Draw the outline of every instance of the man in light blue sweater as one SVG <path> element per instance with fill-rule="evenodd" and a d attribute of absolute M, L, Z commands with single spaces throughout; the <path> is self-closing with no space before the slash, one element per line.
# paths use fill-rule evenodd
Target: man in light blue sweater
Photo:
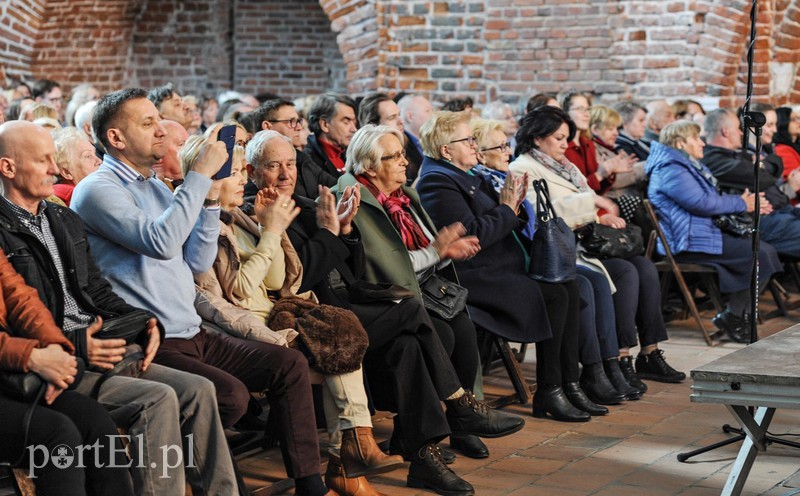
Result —
<path fill-rule="evenodd" d="M 193 274 L 207 271 L 215 260 L 219 230 L 219 183 L 211 180 L 228 156 L 224 144 L 210 140 L 202 145 L 181 188 L 174 196 L 162 182 L 155 179 L 152 167 L 165 153 L 164 133 L 158 111 L 142 89 L 127 89 L 108 94 L 98 103 L 93 120 L 93 129 L 107 152 L 101 168 L 79 184 L 74 193 L 71 206 L 82 218 L 99 268 L 118 294 L 134 305 L 151 310 L 165 326 L 166 336 L 154 362 L 207 377 L 215 384 L 222 426 L 231 427 L 246 411 L 250 391 L 268 391 L 273 414 L 279 421 L 280 442 L 288 475 L 295 479 L 298 495 L 321 496 L 327 492 L 319 473 L 320 461 L 307 361 L 301 353 L 293 349 L 206 332 L 194 307 L 195 292 Z"/>

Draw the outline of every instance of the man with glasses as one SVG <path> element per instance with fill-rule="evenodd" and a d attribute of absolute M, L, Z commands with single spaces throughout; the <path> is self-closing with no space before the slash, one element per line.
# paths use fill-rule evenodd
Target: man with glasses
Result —
<path fill-rule="evenodd" d="M 39 102 L 47 104 L 53 107 L 57 113 L 61 122 L 64 97 L 59 83 L 55 81 L 47 79 L 42 79 L 37 81 L 32 88 L 32 96 L 36 102 Z"/>
<path fill-rule="evenodd" d="M 422 153 L 405 130 L 400 108 L 386 93 L 374 93 L 365 97 L 361 102 L 359 108 L 359 123 L 363 126 L 367 124 L 386 125 L 396 129 L 404 133 L 405 137 L 404 149 L 405 157 L 408 163 L 406 169 L 407 185 L 411 185 L 418 175 L 423 158 Z"/>
<path fill-rule="evenodd" d="M 257 130 L 274 130 L 291 139 L 296 152 L 297 181 L 295 192 L 299 195 L 313 199 L 317 197 L 318 186 L 322 185 L 330 187 L 336 184 L 337 178 L 323 169 L 307 155 L 297 149 L 301 144 L 301 133 L 303 126 L 303 120 L 299 115 L 293 102 L 279 98 L 266 101 L 253 112 L 253 118 Z M 248 164 L 248 171 L 249 179 L 245 189 L 245 196 L 250 204 L 259 190 L 253 180 L 253 168 Z"/>
<path fill-rule="evenodd" d="M 356 112 L 357 104 L 346 95 L 330 93 L 326 93 L 317 98 L 308 113 L 309 127 L 314 136 L 309 136 L 305 151 L 310 158 L 326 172 L 337 179 L 343 174 L 345 167 L 345 151 L 357 129 Z"/>

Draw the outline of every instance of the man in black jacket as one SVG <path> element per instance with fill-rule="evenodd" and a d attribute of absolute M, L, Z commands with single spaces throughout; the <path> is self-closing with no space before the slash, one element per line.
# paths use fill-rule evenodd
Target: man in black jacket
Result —
<path fill-rule="evenodd" d="M 702 163 L 707 166 L 718 181 L 720 189 L 725 192 L 740 194 L 753 187 L 754 173 L 754 158 L 750 153 L 741 151 L 742 133 L 737 115 L 729 109 L 717 109 L 708 114 L 704 123 L 707 139 Z M 774 246 L 778 252 L 800 257 L 800 210 L 793 207 L 778 185 L 783 171 L 782 160 L 772 153 L 760 159 L 759 188 L 772 207 L 772 212 L 761 217 L 760 234 L 762 240 Z M 771 141 L 771 135 L 764 132 L 765 141 Z"/>
<path fill-rule="evenodd" d="M 305 152 L 321 169 L 337 179 L 343 174 L 345 167 L 345 152 L 358 126 L 356 117 L 357 105 L 350 97 L 341 94 L 328 93 L 318 96 L 308 111 L 308 124 L 313 135 L 309 137 Z"/>
<path fill-rule="evenodd" d="M 52 139 L 43 128 L 24 121 L 13 121 L 0 126 L 0 177 L 4 193 L 0 200 L 0 245 L 11 263 L 30 286 L 34 287 L 60 327 L 74 340 L 98 315 L 107 320 L 138 310 L 115 294 L 94 263 L 81 219 L 69 209 L 44 201 L 50 195 L 58 169 L 53 159 L 55 149 Z M 142 378 L 114 376 L 105 381 L 99 392 L 98 401 L 112 411 L 116 421 L 128 430 L 135 458 L 132 473 L 137 494 L 183 494 L 186 482 L 208 494 L 230 494 L 236 487 L 232 464 L 219 417 L 213 384 L 204 378 L 151 363 L 162 340 L 154 317 L 148 324 L 150 340 L 146 347 Z M 86 334 L 88 364 L 101 372 L 110 369 L 125 355 L 124 340 L 105 340 Z M 186 475 L 181 465 L 158 464 L 168 446 L 189 448 L 183 461 L 195 461 L 187 466 Z"/>

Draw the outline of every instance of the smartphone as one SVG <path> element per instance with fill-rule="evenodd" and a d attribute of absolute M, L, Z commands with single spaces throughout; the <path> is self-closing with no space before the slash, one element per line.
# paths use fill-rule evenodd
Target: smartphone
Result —
<path fill-rule="evenodd" d="M 214 180 L 224 179 L 231 175 L 233 151 L 235 144 L 235 135 L 237 127 L 236 125 L 229 125 L 221 128 L 218 134 L 218 141 L 225 141 L 228 157 L 226 161 L 218 172 L 213 177 Z"/>

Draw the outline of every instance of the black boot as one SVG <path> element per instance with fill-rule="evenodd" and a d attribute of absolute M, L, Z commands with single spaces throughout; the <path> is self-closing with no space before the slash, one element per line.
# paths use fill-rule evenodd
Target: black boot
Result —
<path fill-rule="evenodd" d="M 591 419 L 589 414 L 576 408 L 567 398 L 561 386 L 560 385 L 538 384 L 533 400 L 532 415 L 537 418 L 544 418 L 549 414 L 556 420 L 570 422 L 585 422 Z"/>
<path fill-rule="evenodd" d="M 458 450 L 465 456 L 477 459 L 487 458 L 489 455 L 489 451 L 486 445 L 477 436 L 467 435 L 451 435 L 450 440 L 450 447 L 454 450 Z"/>
<path fill-rule="evenodd" d="M 648 387 L 640 378 L 634 368 L 632 356 L 623 356 L 619 358 L 619 366 L 628 384 L 637 389 L 643 394 L 647 391 Z"/>
<path fill-rule="evenodd" d="M 467 390 L 463 396 L 453 400 L 445 400 L 447 420 L 453 434 L 460 435 L 473 435 L 488 438 L 495 438 L 505 436 L 519 431 L 524 425 L 524 419 L 515 415 L 493 409 L 483 402 L 477 400 L 471 391 Z"/>
<path fill-rule="evenodd" d="M 620 362 L 618 358 L 614 357 L 603 361 L 603 366 L 605 373 L 616 390 L 623 394 L 626 400 L 637 400 L 644 394 L 638 389 L 629 384 L 620 367 Z"/>
<path fill-rule="evenodd" d="M 668 383 L 679 383 L 686 379 L 685 373 L 677 371 L 666 362 L 664 356 L 664 351 L 660 349 L 656 349 L 647 355 L 641 353 L 637 356 L 636 363 L 636 370 L 638 375 L 643 378 Z"/>
<path fill-rule="evenodd" d="M 474 496 L 474 490 L 473 486 L 453 472 L 442 460 L 439 449 L 432 444 L 426 444 L 415 452 L 412 456 L 407 479 L 407 487 L 429 489 L 439 494 L 458 496 Z"/>
<path fill-rule="evenodd" d="M 590 364 L 584 364 L 580 380 L 580 387 L 588 398 L 595 403 L 602 405 L 614 405 L 622 403 L 625 399 L 625 395 L 619 392 L 609 380 L 605 373 L 601 362 Z M 571 402 L 579 408 L 590 413 L 590 411 L 580 407 L 564 388 Z"/>
<path fill-rule="evenodd" d="M 719 329 L 726 332 L 730 339 L 738 343 L 750 343 L 750 320 L 747 314 L 741 317 L 726 309 L 722 312 L 718 313 L 712 320 L 715 326 Z"/>
<path fill-rule="evenodd" d="M 588 398 L 578 382 L 572 382 L 563 384 L 563 390 L 565 395 L 571 404 L 580 410 L 590 414 L 592 416 L 600 416 L 605 415 L 609 412 L 606 407 L 598 405 Z"/>

